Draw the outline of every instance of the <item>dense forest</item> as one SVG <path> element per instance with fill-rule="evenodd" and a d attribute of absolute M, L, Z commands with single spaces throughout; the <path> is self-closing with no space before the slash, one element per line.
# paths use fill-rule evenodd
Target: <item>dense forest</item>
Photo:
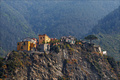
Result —
<path fill-rule="evenodd" d="M 38 34 L 43 34 L 45 33 L 49 35 L 47 36 L 59 38 L 62 36 L 65 36 L 70 35 L 74 36 L 79 39 L 84 35 L 88 33 L 93 27 L 93 26 L 97 24 L 97 21 L 115 9 L 120 5 L 119 1 L 115 0 L 116 1 L 93 1 L 89 0 L 71 1 L 47 1 L 49 0 L 44 1 L 40 0 L 30 1 L 8 0 L 4 0 L 6 1 L 1 1 L 0 6 L 0 31 L 0 52 L 1 56 L 3 56 L 9 51 L 14 49 L 15 51 L 16 49 L 16 43 L 22 40 L 23 38 L 28 37 L 33 37 L 37 38 Z"/>
<path fill-rule="evenodd" d="M 98 44 L 102 46 L 104 50 L 107 50 L 109 54 L 107 55 L 110 55 L 114 57 L 115 57 L 116 60 L 120 60 L 120 43 L 119 45 L 120 41 L 120 6 L 119 8 L 115 10 L 109 14 L 104 18 L 99 21 L 98 24 L 99 25 L 97 25 L 93 28 L 92 33 L 97 35 L 99 39 L 97 42 Z"/>
<path fill-rule="evenodd" d="M 29 25 L 22 15 L 13 8 L 7 5 L 6 3 L 2 2 L 1 4 L 0 2 L 0 6 L 3 8 L 0 8 L 1 13 L 0 16 L 1 14 L 0 19 L 0 48 L 1 56 L 4 56 L 7 51 L 9 50 L 16 49 L 16 45 L 17 41 L 19 41 L 23 38 L 27 37 L 31 37 L 35 36 L 35 34 L 29 26 Z"/>
<path fill-rule="evenodd" d="M 5 2 L 14 8 L 16 10 L 22 15 L 23 15 L 26 20 L 31 26 L 33 31 L 37 34 L 39 34 L 44 33 L 49 34 L 50 37 L 59 37 L 65 35 L 72 35 L 80 38 L 81 35 L 85 34 L 96 24 L 99 19 L 107 14 L 116 8 L 119 4 L 118 2 L 108 1 L 93 1 L 85 0 L 87 1 L 80 0 L 82 1 L 30 1 L 32 2 L 24 1 L 25 2 L 18 1 L 14 2 L 10 1 Z"/>

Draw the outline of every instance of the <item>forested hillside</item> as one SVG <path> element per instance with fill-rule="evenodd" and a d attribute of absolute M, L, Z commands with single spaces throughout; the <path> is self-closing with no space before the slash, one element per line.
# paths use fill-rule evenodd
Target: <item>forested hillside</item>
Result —
<path fill-rule="evenodd" d="M 109 14 L 104 18 L 99 21 L 98 25 L 97 25 L 93 28 L 92 33 L 96 34 L 97 35 L 99 39 L 98 42 L 103 48 L 103 49 L 109 51 L 107 52 L 111 54 L 107 54 L 113 56 L 116 60 L 120 60 L 120 43 L 119 45 L 120 41 L 120 6 L 119 8 Z"/>
<path fill-rule="evenodd" d="M 18 11 L 20 11 L 18 12 L 24 16 L 24 17 L 32 27 L 33 30 L 36 34 L 45 33 L 49 34 L 50 37 L 59 37 L 65 35 L 73 35 L 80 38 L 81 35 L 85 34 L 96 24 L 99 19 L 106 15 L 117 7 L 120 4 L 116 1 L 93 1 L 85 0 L 87 1 L 80 0 L 82 1 L 23 1 L 7 1 L 6 3 L 8 4 Z"/>
<path fill-rule="evenodd" d="M 84 0 L 76 1 L 50 1 L 44 0 L 46 1 L 38 0 L 32 1 L 24 0 L 18 1 L 20 0 L 4 0 L 6 1 L 1 1 L 0 6 L 0 26 L 1 30 L 0 35 L 0 49 L 1 55 L 9 51 L 10 50 L 15 49 L 16 51 L 16 43 L 22 39 L 26 37 L 35 37 L 39 34 L 43 34 L 45 33 L 49 35 L 47 36 L 60 38 L 62 36 L 71 35 L 76 37 L 79 38 L 90 31 L 95 24 L 97 24 L 97 20 L 101 19 L 102 17 L 106 15 L 110 12 L 117 8 L 120 3 L 117 0 L 113 1 L 94 1 L 88 0 L 82 1 Z"/>
<path fill-rule="evenodd" d="M 0 8 L 1 6 L 0 11 L 1 11 L 0 14 L 1 12 L 0 17 L 0 52 L 1 56 L 4 56 L 7 51 L 10 50 L 14 49 L 15 51 L 16 47 L 17 41 L 19 41 L 23 38 L 27 37 L 31 37 L 35 36 L 35 35 L 30 26 L 21 14 L 13 8 L 6 4 L 7 3 L 2 2 L 1 4 L 0 2 Z"/>

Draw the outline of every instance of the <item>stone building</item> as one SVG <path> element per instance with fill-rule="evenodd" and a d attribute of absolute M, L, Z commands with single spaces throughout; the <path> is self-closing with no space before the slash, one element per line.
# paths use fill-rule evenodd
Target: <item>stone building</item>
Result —
<path fill-rule="evenodd" d="M 35 49 L 36 49 L 37 43 L 37 39 L 33 38 L 26 38 L 22 41 L 17 43 L 17 50 L 24 51 L 24 50 L 29 51 Z"/>
<path fill-rule="evenodd" d="M 50 37 L 45 34 L 41 35 L 39 35 L 39 44 L 44 44 L 50 42 L 51 39 L 49 38 Z"/>
<path fill-rule="evenodd" d="M 75 44 L 75 37 L 71 36 L 63 36 L 62 38 L 61 36 L 61 41 L 64 42 L 70 43 L 71 44 Z"/>

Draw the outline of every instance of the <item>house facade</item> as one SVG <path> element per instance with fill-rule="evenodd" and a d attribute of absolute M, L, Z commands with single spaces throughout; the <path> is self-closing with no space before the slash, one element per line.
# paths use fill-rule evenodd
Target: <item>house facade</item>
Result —
<path fill-rule="evenodd" d="M 46 51 L 50 51 L 50 44 L 40 44 L 38 47 L 38 51 L 42 52 Z"/>
<path fill-rule="evenodd" d="M 107 51 L 103 51 L 103 55 L 107 55 Z"/>
<path fill-rule="evenodd" d="M 75 38 L 72 36 L 63 36 L 62 38 L 61 36 L 61 41 L 64 42 L 70 43 L 71 44 L 75 44 Z"/>
<path fill-rule="evenodd" d="M 50 42 L 52 40 L 45 34 L 41 35 L 39 35 L 39 45 L 42 44 Z"/>
<path fill-rule="evenodd" d="M 24 50 L 29 51 L 35 49 L 36 49 L 37 43 L 37 39 L 33 38 L 25 38 L 22 42 L 18 42 L 17 45 L 17 50 L 24 51 Z"/>
<path fill-rule="evenodd" d="M 31 47 L 30 46 L 30 41 L 21 41 L 23 42 L 18 42 L 17 45 L 17 50 L 24 51 L 22 50 L 30 51 Z"/>
<path fill-rule="evenodd" d="M 97 52 L 102 53 L 101 47 L 98 45 L 94 45 L 94 51 Z"/>

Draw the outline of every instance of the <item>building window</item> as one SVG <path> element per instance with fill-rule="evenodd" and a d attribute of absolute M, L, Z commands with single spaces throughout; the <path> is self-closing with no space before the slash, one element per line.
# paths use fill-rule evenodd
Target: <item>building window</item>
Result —
<path fill-rule="evenodd" d="M 24 44 L 25 46 L 25 41 Z"/>
<path fill-rule="evenodd" d="M 19 43 L 18 44 L 19 46 Z"/>
<path fill-rule="evenodd" d="M 21 46 L 21 49 L 23 49 L 23 46 Z"/>
<path fill-rule="evenodd" d="M 42 39 L 42 37 L 39 38 Z"/>

